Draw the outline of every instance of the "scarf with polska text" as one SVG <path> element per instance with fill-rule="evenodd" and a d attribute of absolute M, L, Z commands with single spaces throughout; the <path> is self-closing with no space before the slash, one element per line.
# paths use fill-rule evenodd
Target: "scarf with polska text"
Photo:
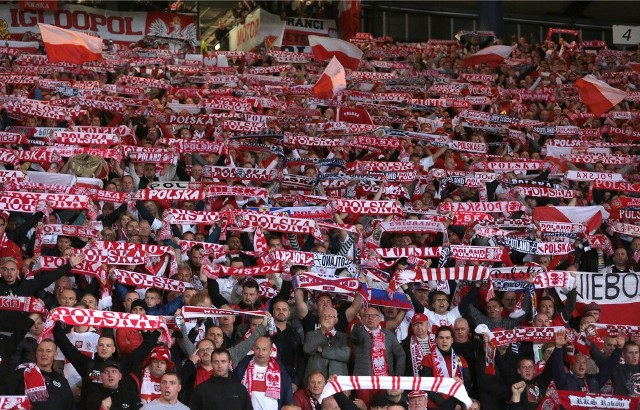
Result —
<path fill-rule="evenodd" d="M 572 199 L 572 198 L 576 197 L 577 193 L 576 191 L 568 189 L 561 189 L 542 187 L 518 186 L 513 188 L 508 192 L 512 197 L 516 198 L 531 197 L 554 198 Z"/>
<path fill-rule="evenodd" d="M 568 331 L 565 327 L 560 326 L 548 327 L 524 327 L 507 330 L 490 330 L 487 325 L 482 324 L 475 327 L 475 332 L 480 335 L 487 335 L 489 339 L 489 343 L 485 345 L 486 374 L 495 374 L 495 365 L 494 361 L 495 355 L 495 348 L 499 346 L 507 345 L 511 343 L 527 341 L 528 342 L 540 343 L 555 342 L 556 333 Z M 576 338 L 576 334 L 573 330 L 567 333 L 568 340 L 572 341 Z"/>
<path fill-rule="evenodd" d="M 440 199 L 443 191 L 444 191 L 448 184 L 450 184 L 472 188 L 477 188 L 478 190 L 479 198 L 481 202 L 488 202 L 488 195 L 486 185 L 484 180 L 476 178 L 464 176 L 449 176 L 441 179 L 438 191 L 435 194 L 433 198 Z"/>
<path fill-rule="evenodd" d="M 640 326 L 628 325 L 607 324 L 599 323 L 595 323 L 591 325 L 595 327 L 599 334 L 603 334 L 608 336 L 615 337 L 621 334 L 629 336 L 636 337 L 640 336 Z"/>
<path fill-rule="evenodd" d="M 52 224 L 45 224 L 47 225 L 42 225 L 36 228 L 36 231 L 34 247 L 34 253 L 41 254 L 41 245 L 55 245 L 56 241 L 55 237 L 59 235 L 81 238 L 93 238 L 98 237 L 100 230 L 96 228 L 74 225 Z"/>
<path fill-rule="evenodd" d="M 116 282 L 136 287 L 137 288 L 156 288 L 168 291 L 183 292 L 187 289 L 193 288 L 192 284 L 187 282 L 163 277 L 150 275 L 119 269 L 114 269 L 113 272 Z"/>
<path fill-rule="evenodd" d="M 570 253 L 574 251 L 573 244 L 561 242 L 540 242 L 528 239 L 508 237 L 496 237 L 497 242 L 503 246 L 505 246 L 510 249 L 521 253 L 537 255 L 562 255 Z"/>
<path fill-rule="evenodd" d="M 32 297 L 16 296 L 0 296 L 0 310 L 8 310 L 22 312 L 35 313 L 40 313 L 44 318 L 47 314 L 47 310 L 40 299 Z"/>
<path fill-rule="evenodd" d="M 265 317 L 266 313 L 263 311 L 247 311 L 227 309 L 219 309 L 210 307 L 190 306 L 182 306 L 181 314 L 184 319 L 213 318 L 239 315 L 246 316 Z"/>
<path fill-rule="evenodd" d="M 473 212 L 496 213 L 512 213 L 526 210 L 525 206 L 517 201 L 500 201 L 496 202 L 443 202 L 438 205 L 438 212 Z"/>
<path fill-rule="evenodd" d="M 472 401 L 463 385 L 452 378 L 432 377 L 378 376 L 335 376 L 331 381 L 326 384 L 320 398 L 321 401 L 335 394 L 343 391 L 362 390 L 383 390 L 392 389 L 418 391 L 428 391 L 454 397 L 468 407 L 472 405 Z"/>
<path fill-rule="evenodd" d="M 152 189 L 146 188 L 144 189 L 139 189 L 133 196 L 133 200 L 152 201 L 190 201 L 197 202 L 206 199 L 206 192 L 201 189 Z"/>
<path fill-rule="evenodd" d="M 146 269 L 154 274 L 160 273 L 159 271 L 165 264 L 161 261 L 156 260 L 165 255 L 169 256 L 170 276 L 177 274 L 177 264 L 173 248 L 167 246 L 144 244 L 139 244 L 122 242 L 108 241 L 95 241 L 90 243 L 89 248 L 99 250 L 113 251 L 111 254 L 115 252 L 133 252 L 143 256 Z"/>
<path fill-rule="evenodd" d="M 264 182 L 270 182 L 276 179 L 280 176 L 280 172 L 275 169 L 249 168 L 217 166 L 205 166 L 203 169 L 203 177 L 208 178 L 212 178 L 222 180 L 238 180 Z"/>
<path fill-rule="evenodd" d="M 640 226 L 633 224 L 626 223 L 617 221 L 611 221 L 608 226 L 607 231 L 609 233 L 615 232 L 630 236 L 636 237 L 640 237 Z"/>
<path fill-rule="evenodd" d="M 163 221 L 160 229 L 158 233 L 158 239 L 161 240 L 171 239 L 172 235 L 171 224 L 181 225 L 187 224 L 204 225 L 213 225 L 219 222 L 224 222 L 227 220 L 222 217 L 223 213 L 203 211 L 186 210 L 173 208 L 169 208 L 164 211 L 163 216 Z M 224 228 L 226 224 L 222 223 L 222 228 Z"/>
<path fill-rule="evenodd" d="M 220 277 L 235 276 L 251 277 L 252 276 L 263 276 L 283 273 L 284 268 L 284 264 L 280 262 L 277 262 L 273 264 L 244 268 L 240 268 L 228 267 L 224 265 L 215 264 L 215 266 L 203 265 L 202 270 L 204 274 L 213 279 L 216 279 Z"/>
<path fill-rule="evenodd" d="M 265 213 L 250 211 L 228 211 L 230 225 L 242 229 L 251 229 L 260 228 L 267 231 L 281 232 L 299 234 L 310 234 L 318 240 L 322 240 L 322 235 L 319 226 L 315 220 L 304 219 L 300 218 L 292 218 Z"/>
<path fill-rule="evenodd" d="M 415 171 L 415 164 L 408 162 L 388 162 L 368 161 L 364 161 L 358 160 L 358 161 L 347 163 L 347 170 L 356 170 L 362 172 L 376 172 L 391 171 L 395 172 L 410 171 Z"/>
<path fill-rule="evenodd" d="M 87 275 L 96 279 L 102 287 L 106 287 L 108 280 L 107 271 L 104 265 L 100 262 L 93 262 L 86 260 L 69 271 L 70 274 L 79 275 Z M 69 262 L 66 257 L 42 256 L 39 256 L 33 269 L 26 274 L 25 278 L 31 277 L 35 276 L 37 271 L 42 270 L 54 270 Z"/>
<path fill-rule="evenodd" d="M 217 244 L 213 243 L 194 241 L 180 240 L 180 249 L 183 254 L 191 250 L 195 246 L 203 247 L 202 248 L 203 255 L 207 256 L 211 256 L 215 259 L 217 259 L 224 256 L 227 252 L 224 245 Z"/>
<path fill-rule="evenodd" d="M 107 147 L 117 145 L 121 143 L 120 139 L 116 134 L 102 133 L 89 133 L 73 131 L 55 131 L 53 134 L 45 139 L 48 143 L 67 145 L 94 146 L 98 147 L 103 146 Z"/>
<path fill-rule="evenodd" d="M 76 210 L 87 210 L 89 219 L 93 221 L 96 220 L 97 216 L 93 203 L 89 197 L 83 195 L 61 194 L 56 194 L 29 192 L 5 191 L 1 196 L 11 198 L 12 201 L 23 204 L 30 204 L 36 207 L 42 200 L 49 207 L 53 209 Z"/>
<path fill-rule="evenodd" d="M 401 206 L 397 201 L 385 200 L 366 200 L 344 199 L 333 199 L 327 205 L 327 211 L 332 214 L 336 212 L 363 215 L 396 215 L 403 216 L 404 214 Z"/>
<path fill-rule="evenodd" d="M 52 211 L 43 200 L 39 202 L 34 204 L 33 201 L 27 200 L 27 199 L 10 197 L 0 194 L 0 211 L 11 212 L 22 212 L 31 214 L 35 214 L 37 212 L 44 212 L 46 216 Z"/>
<path fill-rule="evenodd" d="M 404 269 L 395 273 L 389 285 L 390 290 L 395 291 L 399 285 L 416 282 L 459 280 L 476 281 L 488 279 L 489 275 L 488 269 L 484 266 L 461 266 L 463 267 L 443 268 L 422 268 Z"/>
<path fill-rule="evenodd" d="M 567 155 L 563 155 L 563 159 L 571 163 L 588 164 L 593 164 L 600 162 L 606 165 L 628 165 L 637 163 L 638 159 L 636 155 L 613 155 L 591 154 L 571 154 Z"/>
<path fill-rule="evenodd" d="M 520 171 L 541 171 L 548 166 L 548 162 L 541 160 L 528 160 L 524 161 L 503 162 L 493 161 L 482 161 L 474 162 L 468 169 L 472 171 L 492 171 L 497 172 Z"/>
<path fill-rule="evenodd" d="M 165 343 L 170 348 L 172 344 L 172 339 L 166 324 L 159 316 L 130 314 L 130 313 L 77 308 L 58 307 L 50 311 L 45 323 L 42 334 L 38 339 L 38 343 L 46 339 L 52 339 L 52 332 L 56 322 L 60 321 L 71 326 L 88 326 L 96 328 L 134 329 L 146 331 L 160 330 L 162 334 L 159 342 Z"/>
<path fill-rule="evenodd" d="M 327 292 L 351 294 L 358 291 L 360 283 L 357 279 L 351 278 L 343 278 L 330 275 L 322 275 L 309 272 L 297 274 L 293 279 L 294 288 L 299 288 Z"/>

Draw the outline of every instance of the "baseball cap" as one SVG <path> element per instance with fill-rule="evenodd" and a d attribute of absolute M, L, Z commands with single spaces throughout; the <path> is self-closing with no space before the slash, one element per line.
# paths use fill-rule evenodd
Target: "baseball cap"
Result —
<path fill-rule="evenodd" d="M 416 313 L 411 320 L 411 325 L 415 324 L 416 323 L 421 323 L 428 322 L 428 317 L 424 314 L 420 313 Z"/>
<path fill-rule="evenodd" d="M 117 361 L 111 360 L 107 360 L 101 365 L 100 370 L 101 372 L 106 370 L 107 368 L 112 367 L 118 369 L 119 371 L 121 370 L 121 366 L 120 365 Z"/>

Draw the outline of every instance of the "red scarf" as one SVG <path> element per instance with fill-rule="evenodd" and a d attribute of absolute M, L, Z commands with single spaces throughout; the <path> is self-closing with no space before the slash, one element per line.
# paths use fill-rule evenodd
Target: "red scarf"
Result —
<path fill-rule="evenodd" d="M 272 357 L 269 360 L 265 377 L 266 391 L 264 396 L 276 399 L 276 400 L 280 398 L 281 386 L 281 371 L 276 359 Z M 252 394 L 253 386 L 253 373 L 255 366 L 255 360 L 251 359 L 242 380 L 242 384 L 246 387 L 250 396 Z"/>
<path fill-rule="evenodd" d="M 24 368 L 24 386 L 25 392 L 31 402 L 43 402 L 47 401 L 49 397 L 46 386 L 46 382 L 40 370 L 35 363 L 29 363 L 20 366 L 17 368 Z"/>
<path fill-rule="evenodd" d="M 412 336 L 410 340 L 410 351 L 412 359 L 412 364 L 413 374 L 416 378 L 419 375 L 420 365 L 425 355 L 430 352 L 425 352 L 421 344 L 418 340 L 416 336 Z"/>
<path fill-rule="evenodd" d="M 378 328 L 372 331 L 365 327 L 364 328 L 371 337 L 372 339 L 371 349 L 372 367 L 373 376 L 385 376 L 389 375 L 388 366 L 385 353 L 385 336 L 380 325 Z"/>

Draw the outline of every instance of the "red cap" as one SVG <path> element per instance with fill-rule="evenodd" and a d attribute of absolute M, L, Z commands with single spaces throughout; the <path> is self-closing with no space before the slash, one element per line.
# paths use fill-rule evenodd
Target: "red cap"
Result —
<path fill-rule="evenodd" d="M 424 314 L 420 313 L 416 313 L 411 320 L 411 325 L 415 324 L 416 323 L 421 323 L 428 322 L 428 317 Z"/>
<path fill-rule="evenodd" d="M 596 310 L 597 311 L 601 311 L 601 307 L 595 302 L 591 302 L 584 307 L 584 309 L 583 313 L 587 313 L 587 312 Z"/>
<path fill-rule="evenodd" d="M 414 398 L 423 397 L 427 395 L 427 393 L 423 391 L 412 391 L 408 394 L 408 398 Z"/>
<path fill-rule="evenodd" d="M 171 357 L 169 349 L 165 346 L 156 346 L 152 351 L 145 362 L 145 366 L 148 365 L 151 360 L 156 359 L 161 361 L 165 361 L 167 364 L 167 370 L 172 370 L 175 366 L 173 362 L 171 361 Z"/>

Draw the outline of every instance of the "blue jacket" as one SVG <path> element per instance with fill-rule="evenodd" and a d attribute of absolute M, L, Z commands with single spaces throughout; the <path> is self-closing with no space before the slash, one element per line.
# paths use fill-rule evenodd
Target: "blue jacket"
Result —
<path fill-rule="evenodd" d="M 280 368 L 281 380 L 281 389 L 280 398 L 278 401 L 278 409 L 280 410 L 284 405 L 293 404 L 293 398 L 292 381 L 283 363 L 278 358 L 277 360 Z M 239 380 L 242 381 L 250 361 L 255 357 L 252 355 L 244 358 L 233 371 L 234 376 Z"/>
<path fill-rule="evenodd" d="M 546 366 L 552 366 L 553 379 L 558 390 L 579 391 L 583 391 L 586 382 L 589 392 L 594 393 L 598 393 L 604 384 L 610 379 L 613 372 L 620 359 L 622 352 L 621 348 L 616 348 L 609 358 L 601 365 L 598 373 L 592 375 L 588 374 L 582 379 L 577 378 L 572 372 L 565 369 L 563 357 L 564 355 L 564 349 L 560 349 L 556 348 L 552 354 Z"/>

